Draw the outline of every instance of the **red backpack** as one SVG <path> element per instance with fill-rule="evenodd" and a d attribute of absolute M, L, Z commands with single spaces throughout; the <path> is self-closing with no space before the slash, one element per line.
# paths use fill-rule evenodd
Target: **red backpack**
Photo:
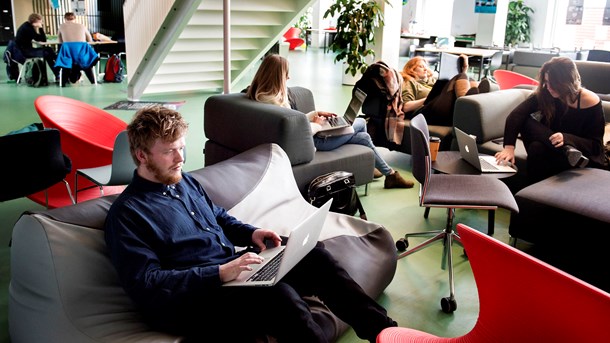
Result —
<path fill-rule="evenodd" d="M 123 81 L 124 77 L 124 66 L 121 59 L 119 55 L 115 54 L 110 56 L 106 63 L 104 79 L 105 82 L 114 82 L 119 83 Z"/>

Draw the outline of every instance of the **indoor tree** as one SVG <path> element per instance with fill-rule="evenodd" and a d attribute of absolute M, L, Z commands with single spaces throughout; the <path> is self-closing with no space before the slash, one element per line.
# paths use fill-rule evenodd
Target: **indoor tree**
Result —
<path fill-rule="evenodd" d="M 505 44 L 515 46 L 519 43 L 525 43 L 530 41 L 530 13 L 534 13 L 534 10 L 523 3 L 523 0 L 515 0 L 509 2 L 508 8 L 507 21 L 505 33 Z"/>

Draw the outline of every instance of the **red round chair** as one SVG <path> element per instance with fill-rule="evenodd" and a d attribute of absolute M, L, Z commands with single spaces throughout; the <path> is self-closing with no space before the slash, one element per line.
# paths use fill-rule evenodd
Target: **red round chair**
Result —
<path fill-rule="evenodd" d="M 37 98 L 34 104 L 45 128 L 57 128 L 60 132 L 62 151 L 72 160 L 72 170 L 66 179 L 73 182 L 75 173 L 77 169 L 97 167 L 112 163 L 112 153 L 115 139 L 118 133 L 126 129 L 127 125 L 124 121 L 101 109 L 83 102 L 63 96 L 45 95 Z M 66 194 L 66 190 L 57 185 L 48 190 L 50 208 L 65 206 L 71 204 L 71 200 Z M 99 197 L 99 192 L 96 188 L 85 191 L 79 192 L 79 201 Z M 44 193 L 40 192 L 28 197 L 32 200 L 41 204 L 45 203 Z M 120 192 L 125 186 L 117 187 L 104 187 L 104 194 L 108 195 Z M 78 186 L 87 187 L 83 184 Z"/>
<path fill-rule="evenodd" d="M 518 85 L 530 85 L 537 86 L 539 83 L 539 81 L 525 75 L 520 74 L 512 71 L 501 69 L 497 69 L 493 71 L 493 76 L 499 86 L 501 90 L 504 89 L 509 89 L 514 87 Z"/>
<path fill-rule="evenodd" d="M 531 256 L 478 231 L 459 223 L 457 229 L 471 265 L 479 297 L 479 317 L 472 330 L 460 337 L 445 338 L 411 328 L 401 327 L 386 328 L 377 336 L 377 343 L 513 343 L 564 342 L 610 342 L 610 332 L 606 326 L 610 318 L 610 294 Z"/>
<path fill-rule="evenodd" d="M 283 36 L 285 40 L 285 41 L 289 43 L 289 50 L 293 50 L 298 47 L 304 44 L 305 43 L 304 39 L 300 38 L 301 30 L 301 29 L 295 27 L 291 27 Z"/>

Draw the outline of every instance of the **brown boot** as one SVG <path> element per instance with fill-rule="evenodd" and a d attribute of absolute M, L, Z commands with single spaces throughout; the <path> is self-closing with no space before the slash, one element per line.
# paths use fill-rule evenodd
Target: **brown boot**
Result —
<path fill-rule="evenodd" d="M 401 177 L 397 170 L 393 174 L 389 175 L 386 176 L 384 184 L 384 188 L 388 189 L 393 188 L 412 188 L 415 184 L 411 181 L 405 180 L 405 179 Z"/>

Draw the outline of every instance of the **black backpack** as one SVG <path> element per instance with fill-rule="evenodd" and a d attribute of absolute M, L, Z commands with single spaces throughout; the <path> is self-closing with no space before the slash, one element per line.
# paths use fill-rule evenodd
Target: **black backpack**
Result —
<path fill-rule="evenodd" d="M 123 81 L 124 77 L 124 66 L 120 57 L 117 53 L 108 58 L 105 69 L 104 80 L 106 82 L 112 82 L 119 83 Z"/>
<path fill-rule="evenodd" d="M 28 63 L 24 65 L 25 70 L 24 75 L 25 80 L 28 85 L 34 87 L 48 86 L 48 82 L 45 61 L 41 58 L 37 58 Z"/>
<path fill-rule="evenodd" d="M 3 59 L 6 64 L 6 68 L 7 74 L 9 80 L 17 80 L 19 75 L 19 66 L 17 62 L 12 59 L 11 52 L 7 50 L 4 53 Z"/>
<path fill-rule="evenodd" d="M 356 191 L 355 179 L 352 173 L 344 171 L 337 171 L 321 175 L 312 180 L 308 188 L 308 198 L 310 203 L 317 207 L 321 206 L 333 197 L 333 201 L 330 210 L 334 212 L 353 215 L 358 211 L 361 219 L 367 220 L 366 214 L 361 203 L 358 195 Z"/>

